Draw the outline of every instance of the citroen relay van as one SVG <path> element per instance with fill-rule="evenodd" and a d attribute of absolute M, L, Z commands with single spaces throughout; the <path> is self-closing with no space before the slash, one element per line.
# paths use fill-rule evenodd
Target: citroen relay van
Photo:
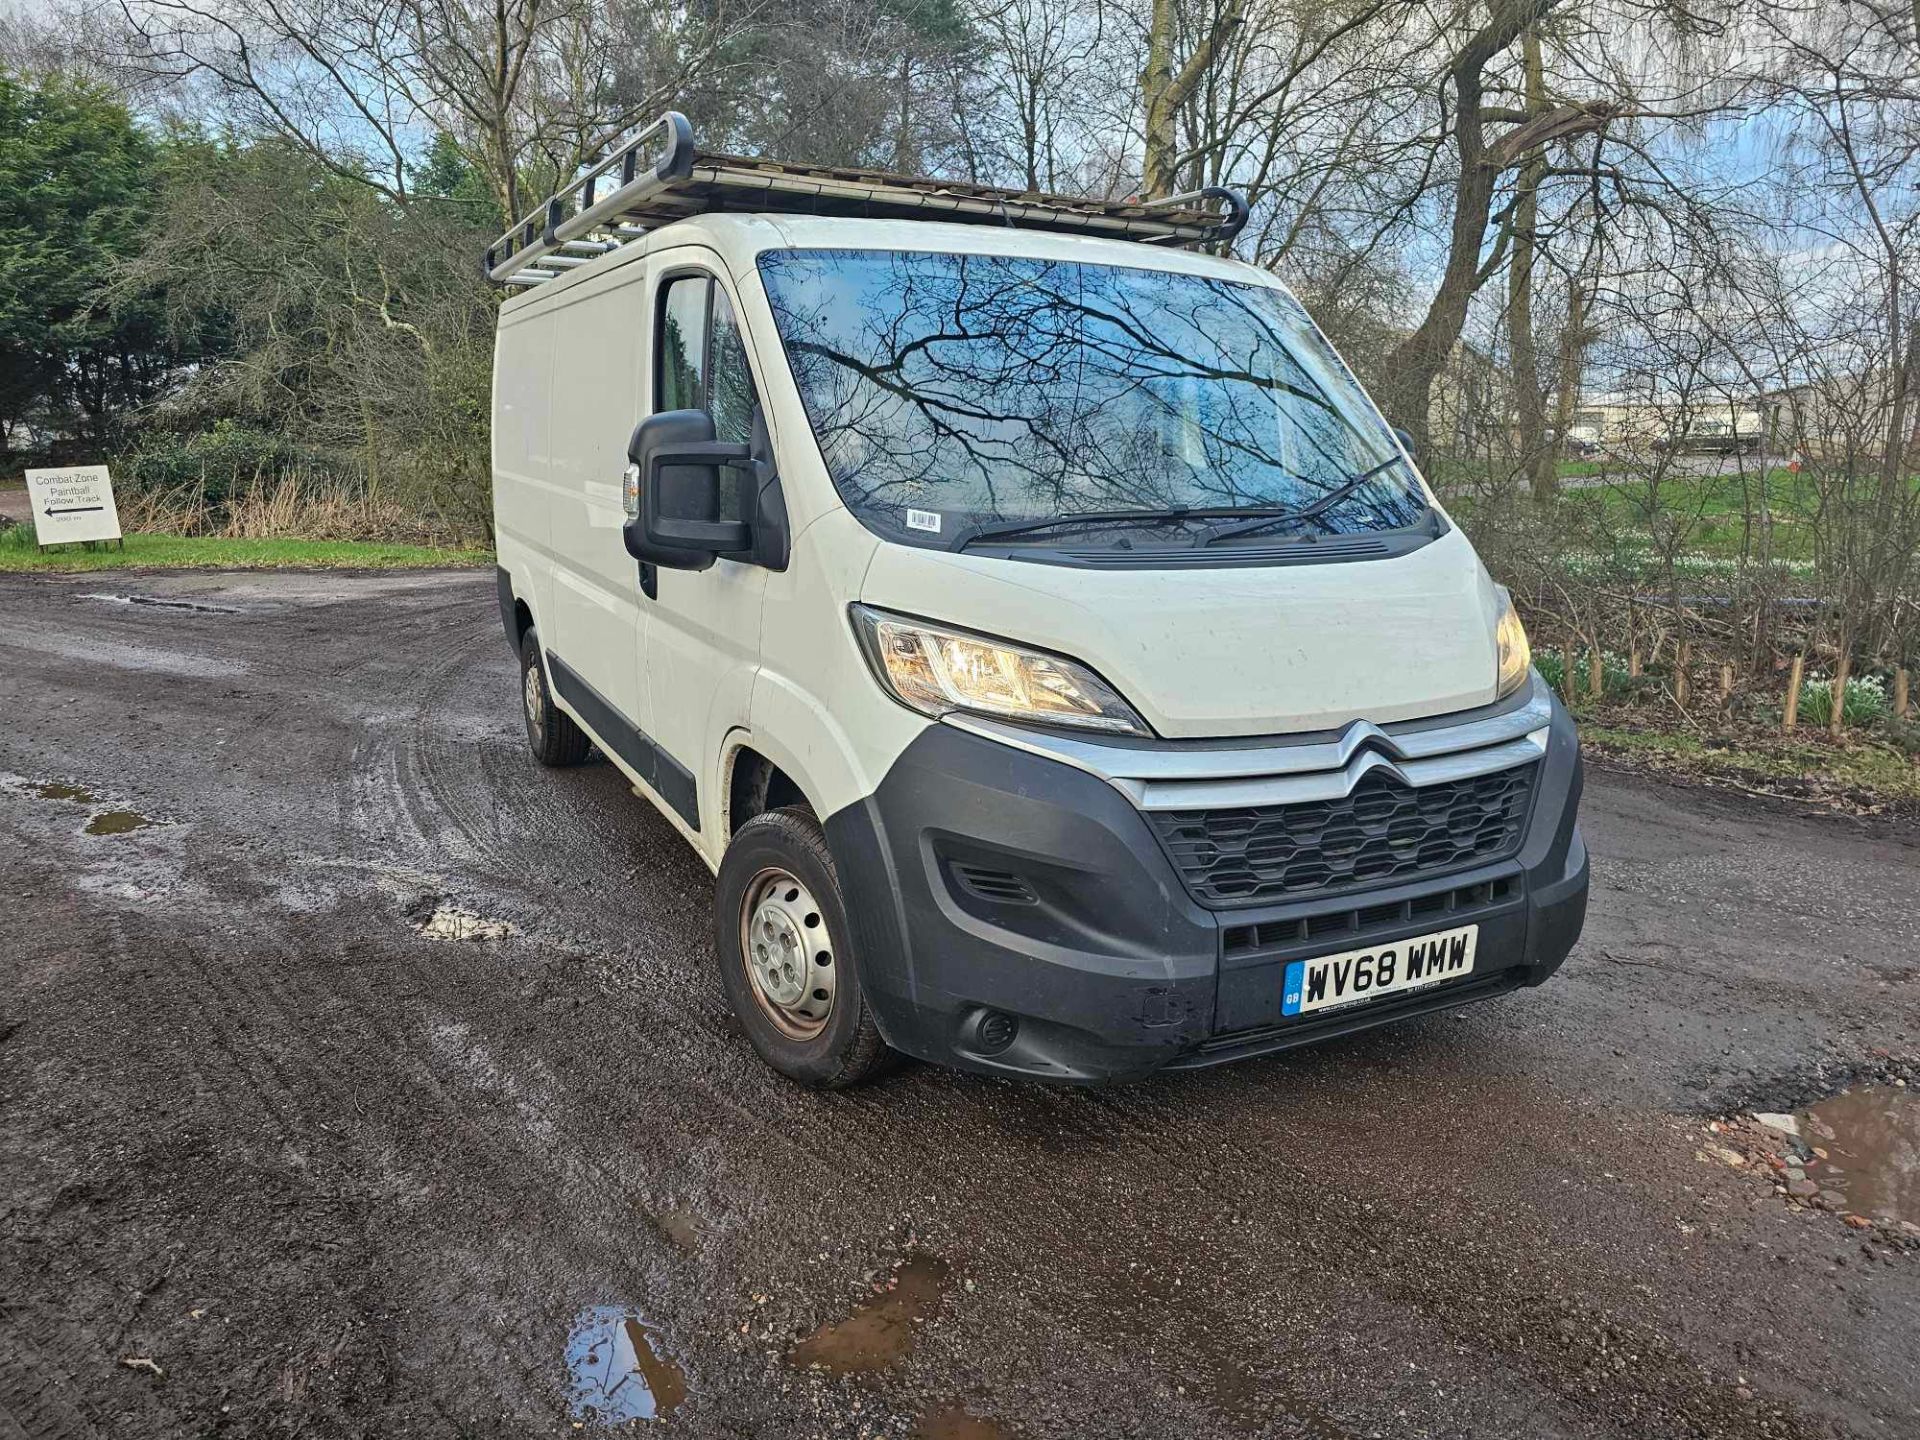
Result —
<path fill-rule="evenodd" d="M 499 311 L 492 428 L 500 613 L 520 665 L 526 738 L 549 767 L 604 756 L 713 869 L 718 976 L 754 1049 L 779 1072 L 816 1087 L 852 1084 L 899 1054 L 999 1075 L 1095 1082 L 1246 1058 L 1542 983 L 1564 961 L 1583 924 L 1589 865 L 1575 818 L 1582 774 L 1573 724 L 1532 668 L 1521 620 L 1423 480 L 1414 458 L 1297 301 L 1272 274 L 1215 254 L 1246 216 L 1240 196 L 1215 189 L 1154 204 L 1097 202 L 701 153 L 679 115 L 668 115 L 581 177 L 488 249 L 487 274 L 517 291 Z"/>

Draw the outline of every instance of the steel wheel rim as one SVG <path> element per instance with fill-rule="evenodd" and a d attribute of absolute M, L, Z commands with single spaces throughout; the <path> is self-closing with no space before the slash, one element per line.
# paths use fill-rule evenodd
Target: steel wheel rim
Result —
<path fill-rule="evenodd" d="M 818 903 L 804 883 L 785 869 L 770 867 L 757 872 L 746 888 L 740 914 L 741 956 L 758 1007 L 783 1035 L 796 1040 L 814 1039 L 825 1029 L 833 1013 L 838 968 L 835 946 Z"/>
<path fill-rule="evenodd" d="M 544 712 L 542 682 L 537 660 L 527 665 L 523 679 L 523 703 L 527 725 L 536 746 L 544 741 Z"/>

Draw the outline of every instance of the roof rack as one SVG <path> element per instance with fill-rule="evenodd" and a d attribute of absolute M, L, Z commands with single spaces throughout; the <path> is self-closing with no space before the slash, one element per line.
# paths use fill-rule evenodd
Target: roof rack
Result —
<path fill-rule="evenodd" d="M 1248 220 L 1248 204 L 1237 190 L 1216 186 L 1146 202 L 1113 202 L 913 177 L 881 170 L 793 165 L 718 153 L 697 153 L 690 123 L 680 112 L 668 112 L 621 144 L 496 239 L 485 251 L 484 272 L 494 283 L 527 286 L 553 279 L 662 225 L 691 215 L 724 211 L 793 213 L 980 223 L 1189 247 L 1226 244 Z"/>

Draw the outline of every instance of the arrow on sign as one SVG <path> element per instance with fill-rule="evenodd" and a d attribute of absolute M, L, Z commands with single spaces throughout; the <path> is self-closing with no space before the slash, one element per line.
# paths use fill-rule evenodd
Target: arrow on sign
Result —
<path fill-rule="evenodd" d="M 105 506 L 100 505 L 68 507 L 57 509 L 49 506 L 44 513 L 49 516 L 66 514 L 96 512 L 104 510 Z"/>

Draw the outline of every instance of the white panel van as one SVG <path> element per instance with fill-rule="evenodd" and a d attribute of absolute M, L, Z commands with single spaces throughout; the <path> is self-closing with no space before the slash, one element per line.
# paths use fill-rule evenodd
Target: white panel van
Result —
<path fill-rule="evenodd" d="M 521 664 L 526 737 L 541 763 L 572 766 L 597 749 L 715 870 L 715 952 L 722 984 L 760 1056 L 808 1085 L 851 1084 L 899 1053 L 994 1074 L 1094 1082 L 1247 1057 L 1539 983 L 1558 968 L 1581 931 L 1589 866 L 1575 818 L 1582 774 L 1573 723 L 1534 671 L 1520 622 L 1389 426 L 1297 301 L 1265 270 L 1132 234 L 1160 223 L 1136 208 L 942 188 L 925 219 L 880 176 L 862 201 L 842 171 L 807 198 L 730 179 L 752 163 L 693 156 L 681 121 L 652 173 L 625 151 L 614 195 L 576 194 L 509 233 L 487 257 L 490 274 L 525 288 L 500 310 L 493 398 L 500 613 Z M 1084 217 L 1126 221 L 1106 239 Z"/>

